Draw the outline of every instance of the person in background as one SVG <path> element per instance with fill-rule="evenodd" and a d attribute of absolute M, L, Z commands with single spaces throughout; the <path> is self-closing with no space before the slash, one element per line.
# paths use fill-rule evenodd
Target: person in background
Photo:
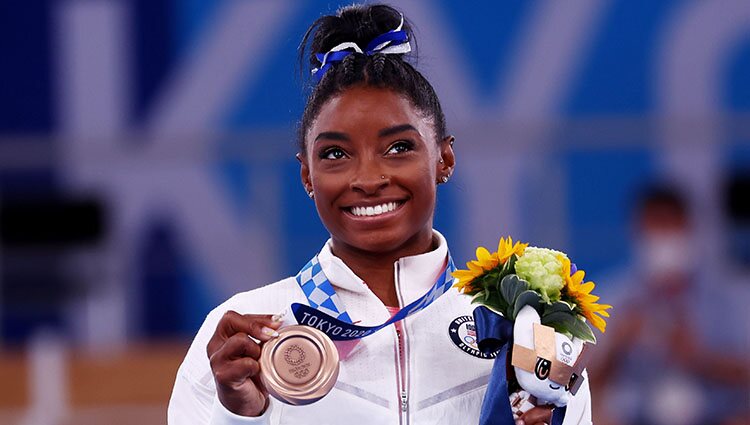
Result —
<path fill-rule="evenodd" d="M 707 270 L 701 259 L 701 245 L 694 231 L 694 220 L 686 200 L 676 189 L 666 186 L 651 186 L 642 193 L 635 209 L 634 220 L 634 263 L 616 287 L 620 294 L 610 298 L 619 312 L 609 321 L 607 334 L 598 345 L 591 367 L 592 390 L 599 395 L 594 407 L 594 417 L 597 424 L 622 425 L 696 425 L 750 423 L 748 391 L 750 379 L 747 356 L 747 335 L 741 330 L 743 313 L 727 308 L 730 304 L 718 270 Z"/>

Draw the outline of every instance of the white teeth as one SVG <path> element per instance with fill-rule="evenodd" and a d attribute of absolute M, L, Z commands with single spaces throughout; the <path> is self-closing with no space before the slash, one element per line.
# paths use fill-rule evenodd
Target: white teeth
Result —
<path fill-rule="evenodd" d="M 396 202 L 391 202 L 371 207 L 373 206 L 363 207 L 351 207 L 350 211 L 353 215 L 358 216 L 375 216 L 395 210 L 398 205 Z"/>

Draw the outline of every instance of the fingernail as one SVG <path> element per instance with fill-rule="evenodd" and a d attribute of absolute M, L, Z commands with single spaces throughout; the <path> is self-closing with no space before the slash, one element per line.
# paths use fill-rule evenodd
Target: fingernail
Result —
<path fill-rule="evenodd" d="M 263 327 L 261 330 L 262 333 L 270 337 L 278 337 L 279 335 L 279 333 L 275 330 L 267 327 Z"/>
<path fill-rule="evenodd" d="M 283 312 L 279 314 L 274 314 L 271 319 L 272 319 L 273 322 L 281 322 L 286 313 L 286 311 Z"/>

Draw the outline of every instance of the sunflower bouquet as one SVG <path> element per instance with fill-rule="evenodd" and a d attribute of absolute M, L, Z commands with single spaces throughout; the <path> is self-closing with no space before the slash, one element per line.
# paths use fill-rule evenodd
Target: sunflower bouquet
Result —
<path fill-rule="evenodd" d="M 479 247 L 476 251 L 477 260 L 468 261 L 466 270 L 458 270 L 452 275 L 459 280 L 454 286 L 462 293 L 473 297 L 472 302 L 483 305 L 499 313 L 512 322 L 524 306 L 530 305 L 540 314 L 541 323 L 570 338 L 575 337 L 595 344 L 596 337 L 586 321 L 603 333 L 606 327 L 605 317 L 609 317 L 610 305 L 597 303 L 599 297 L 592 294 L 595 284 L 590 281 L 584 283 L 585 271 L 577 269 L 565 253 L 548 248 L 529 247 L 527 243 L 515 242 L 509 237 L 500 239 L 497 251 L 490 253 L 485 247 Z"/>
<path fill-rule="evenodd" d="M 497 251 L 492 253 L 482 246 L 476 250 L 476 260 L 468 261 L 466 270 L 457 270 L 452 274 L 458 280 L 454 285 L 462 293 L 472 297 L 472 302 L 482 305 L 474 311 L 478 348 L 484 353 L 495 352 L 496 356 L 480 417 L 480 425 L 495 424 L 512 424 L 533 406 L 555 406 L 552 423 L 559 423 L 563 420 L 570 397 L 575 395 L 585 379 L 584 369 L 590 353 L 587 342 L 595 344 L 596 338 L 589 324 L 604 333 L 606 326 L 605 317 L 609 317 L 610 305 L 597 303 L 599 297 L 592 294 L 595 284 L 591 282 L 584 282 L 585 272 L 577 269 L 565 253 L 547 248 L 529 247 L 527 243 L 515 242 L 509 237 L 500 239 Z"/>

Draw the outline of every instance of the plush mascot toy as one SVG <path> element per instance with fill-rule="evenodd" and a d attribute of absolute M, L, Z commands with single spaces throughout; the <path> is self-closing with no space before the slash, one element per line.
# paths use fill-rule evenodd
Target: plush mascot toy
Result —
<path fill-rule="evenodd" d="M 517 382 L 521 387 L 510 396 L 511 407 L 516 418 L 534 406 L 552 404 L 558 407 L 566 406 L 571 395 L 575 395 L 584 380 L 583 371 L 586 365 L 590 345 L 575 337 L 571 339 L 560 333 L 556 333 L 553 328 L 542 325 L 540 317 L 536 310 L 530 306 L 524 306 L 517 316 L 513 328 L 513 344 L 511 360 Z"/>

